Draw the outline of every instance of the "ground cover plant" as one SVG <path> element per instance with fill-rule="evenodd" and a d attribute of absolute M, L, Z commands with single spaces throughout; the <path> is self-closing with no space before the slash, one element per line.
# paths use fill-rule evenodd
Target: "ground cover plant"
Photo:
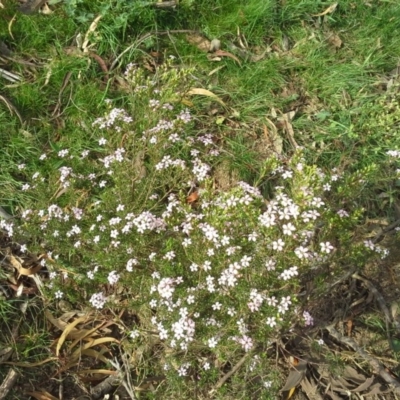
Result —
<path fill-rule="evenodd" d="M 11 366 L 34 383 L 14 387 L 10 398 L 52 398 L 66 389 L 65 399 L 89 392 L 92 399 L 123 386 L 125 398 L 289 398 L 298 384 L 306 395 L 311 388 L 332 398 L 344 392 L 377 395 L 398 389 L 396 365 L 398 325 L 393 301 L 390 315 L 386 303 L 394 300 L 398 287 L 396 278 L 382 277 L 382 271 L 393 273 L 397 235 L 399 146 L 397 131 L 398 72 L 390 72 L 396 65 L 398 4 L 384 1 L 374 5 L 348 1 L 332 4 L 312 1 L 188 2 L 173 6 L 138 2 L 129 8 L 122 2 L 64 2 L 49 2 L 52 14 L 22 15 L 12 22 L 16 5 L 11 2 L 4 9 L 9 26 L 0 33 L 13 51 L 13 57 L 4 55 L 5 71 L 13 71 L 17 78 L 5 85 L 1 113 L 3 152 L 0 160 L 2 168 L 2 280 L 6 288 L 1 303 L 5 369 Z M 373 325 L 383 327 L 375 340 L 383 346 L 372 351 L 394 362 L 391 376 L 375 358 L 356 368 L 339 352 L 345 346 L 361 353 L 354 326 L 367 332 Z M 385 299 L 372 281 L 387 289 Z M 66 382 L 68 389 L 58 386 L 56 380 Z M 73 377 L 79 384 L 68 384 Z"/>

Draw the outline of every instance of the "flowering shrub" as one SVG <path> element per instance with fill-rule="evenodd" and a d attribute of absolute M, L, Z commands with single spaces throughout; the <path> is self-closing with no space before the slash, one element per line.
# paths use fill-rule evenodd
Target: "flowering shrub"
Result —
<path fill-rule="evenodd" d="M 363 188 L 375 169 L 345 174 L 335 171 L 329 175 L 304 161 L 301 150 L 284 160 L 273 155 L 264 162 L 257 187 L 240 181 L 227 190 L 220 189 L 213 181 L 212 172 L 223 155 L 223 140 L 212 133 L 200 134 L 195 130 L 197 118 L 181 102 L 191 84 L 190 70 L 178 70 L 168 63 L 153 77 L 146 77 L 145 72 L 133 65 L 128 66 L 125 76 L 130 88 L 129 108 L 114 108 L 110 101 L 108 114 L 93 121 L 93 134 L 81 141 L 66 137 L 38 157 L 40 172 L 26 171 L 26 181 L 21 183 L 21 189 L 31 195 L 32 202 L 22 213 L 19 224 L 1 221 L 1 227 L 31 251 L 47 254 L 40 261 L 50 272 L 47 288 L 54 298 L 66 298 L 73 302 L 84 301 L 100 311 L 106 306 L 128 309 L 139 318 L 128 334 L 136 342 L 146 342 L 152 334 L 165 350 L 152 367 L 177 376 L 188 376 L 194 369 L 202 371 L 199 379 L 216 379 L 212 365 L 214 359 L 230 359 L 238 352 L 252 352 L 295 322 L 308 326 L 314 323 L 312 315 L 298 308 L 297 295 L 303 274 L 310 273 L 324 277 L 341 272 L 341 261 L 361 263 L 368 254 L 386 255 L 385 250 L 372 243 L 353 240 L 352 233 L 363 211 L 353 206 L 352 200 Z M 249 358 L 247 369 L 263 374 L 266 389 L 272 386 L 259 356 Z M 267 192 L 263 189 L 267 180 L 273 188 Z M 194 201 L 187 200 L 195 192 Z"/>

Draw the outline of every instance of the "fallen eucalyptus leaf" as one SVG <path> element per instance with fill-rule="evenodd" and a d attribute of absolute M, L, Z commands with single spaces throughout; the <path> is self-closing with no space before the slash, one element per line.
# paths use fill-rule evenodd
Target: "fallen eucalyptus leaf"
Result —
<path fill-rule="evenodd" d="M 206 89 L 198 88 L 192 88 L 185 94 L 192 95 L 200 95 L 209 97 L 217 101 L 225 107 L 226 107 L 226 104 L 216 95 L 210 91 Z"/>

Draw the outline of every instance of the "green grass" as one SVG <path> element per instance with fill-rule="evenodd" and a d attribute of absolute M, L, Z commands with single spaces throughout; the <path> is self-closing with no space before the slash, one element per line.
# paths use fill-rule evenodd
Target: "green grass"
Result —
<path fill-rule="evenodd" d="M 54 6 L 53 15 L 17 15 L 10 34 L 6 23 L 0 29 L 0 37 L 17 55 L 6 67 L 24 77 L 21 83 L 3 85 L 2 93 L 19 109 L 23 123 L 1 103 L 0 205 L 15 216 L 15 243 L 24 244 L 36 255 L 48 253 L 46 272 L 40 275 L 45 283 L 43 305 L 58 316 L 56 293 L 60 290 L 74 309 L 93 309 L 89 301 L 93 293 L 105 292 L 109 301 L 96 317 L 120 321 L 119 348 L 107 347 L 114 354 L 131 354 L 135 361 L 134 387 L 161 376 L 143 391 L 141 398 L 207 398 L 213 388 L 217 399 L 247 398 L 256 392 L 257 398 L 270 399 L 283 387 L 288 371 L 275 367 L 275 356 L 281 349 L 273 339 L 290 337 L 290 327 L 304 328 L 302 312 L 312 306 L 313 298 L 307 302 L 295 295 L 302 290 L 307 274 L 312 274 L 315 293 L 324 293 L 326 281 L 341 275 L 350 264 L 362 270 L 368 260 L 374 260 L 380 255 L 365 250 L 361 228 L 367 218 L 394 220 L 398 184 L 397 163 L 388 159 L 387 150 L 400 150 L 398 92 L 396 80 L 391 90 L 386 90 L 384 78 L 398 63 L 400 6 L 394 1 L 380 1 L 369 6 L 357 1 L 340 1 L 336 11 L 316 17 L 332 4 L 323 1 L 187 0 L 174 9 L 158 9 L 145 2 L 113 2 L 65 1 Z M 168 305 L 152 286 L 157 284 L 156 271 L 162 278 L 183 276 L 184 284 L 174 284 L 174 301 L 181 297 L 196 325 L 196 337 L 187 351 L 158 336 L 154 316 L 161 320 L 171 336 L 172 323 L 180 320 L 179 305 Z M 269 227 L 259 225 L 259 218 L 279 192 L 288 196 L 304 213 L 312 210 L 313 197 L 322 197 L 326 207 L 317 222 L 293 218 L 299 237 L 284 236 L 284 219 Z M 24 324 L 15 347 L 17 359 L 32 362 L 50 356 L 43 350 L 61 335 L 39 312 L 29 330 Z M 252 267 L 240 270 L 240 285 L 222 295 L 205 289 L 207 269 L 189 270 L 191 263 L 202 265 L 211 258 L 215 279 L 245 255 L 252 255 Z M 165 220 L 167 231 L 139 233 L 133 224 L 124 234 L 122 222 L 116 223 L 119 235 L 112 237 L 112 218 L 132 219 L 146 210 Z M 237 317 L 211 309 L 219 301 L 225 311 L 232 306 L 244 321 L 255 343 L 245 363 L 223 385 L 218 383 L 246 354 L 234 336 L 238 336 Z M 130 46 L 107 78 L 94 58 L 70 49 L 79 33 L 83 38 L 95 16 L 103 15 L 91 38 L 92 50 L 109 65 Z M 240 58 L 240 64 L 227 56 L 215 61 L 187 40 L 186 34 L 172 31 L 184 29 L 199 31 L 207 40 L 220 39 L 222 49 Z M 247 306 L 252 288 L 267 296 L 292 296 L 293 309 L 287 314 L 265 305 L 259 313 L 251 313 Z M 211 244 L 204 239 L 202 221 L 229 235 L 238 255 L 226 255 L 224 245 L 214 243 L 214 255 L 207 252 Z M 114 108 L 124 108 L 134 121 L 120 124 L 122 131 L 92 126 L 95 119 L 106 116 Z M 242 199 L 245 194 L 236 184 L 241 180 L 260 189 L 264 199 L 255 197 L 248 205 L 220 207 L 231 198 Z M 0 302 L 3 334 L 0 345 L 7 344 L 17 311 L 9 301 Z M 299 259 L 294 250 L 304 245 L 299 234 L 314 231 L 306 246 L 317 255 L 314 260 Z M 185 162 L 187 168 L 174 167 L 159 171 L 156 167 L 165 155 Z M 193 169 L 197 162 L 192 149 L 198 150 L 201 162 L 210 166 L 207 179 L 199 179 Z M 102 160 L 123 146 L 124 162 L 115 161 L 110 175 Z M 320 350 L 334 372 L 345 363 L 340 355 Z M 281 118 L 292 111 L 294 139 L 302 149 L 295 149 Z M 188 96 L 189 88 L 206 88 L 225 102 L 224 107 L 209 96 Z M 174 131 L 149 132 L 161 119 L 175 121 Z M 240 47 L 240 41 L 246 44 L 246 52 L 264 57 L 255 62 L 236 53 L 231 44 Z M 278 275 L 293 265 L 299 266 L 299 277 L 284 281 Z M 59 168 L 71 167 L 70 188 L 63 188 Z M 46 211 L 50 205 L 57 203 L 66 219 L 56 219 Z M 124 79 L 124 71 L 130 62 L 137 64 L 138 76 Z M 323 255 L 318 243 L 329 241 L 336 249 L 333 254 Z M 187 125 L 176 117 L 188 107 L 193 118 Z M 118 285 L 109 285 L 108 274 L 114 270 L 122 275 Z M 273 241 L 285 239 L 286 252 L 276 254 Z M 174 107 L 169 110 L 148 105 L 155 98 Z M 130 274 L 124 268 L 131 257 L 140 261 Z M 275 259 L 277 270 L 266 273 L 265 261 Z M 194 231 L 188 235 L 181 228 L 190 218 Z M 264 323 L 270 317 L 277 318 L 279 330 Z M 192 286 L 197 305 L 186 304 Z M 8 7 L 3 18 L 9 23 L 15 12 Z M 211 145 L 198 141 L 205 134 L 212 134 Z M 75 206 L 84 210 L 83 220 L 74 217 Z M 178 370 L 190 362 L 185 378 L 178 375 Z M 200 194 L 196 202 L 186 200 L 195 190 Z M 336 212 L 345 208 L 350 217 L 341 219 Z M 204 322 L 212 315 L 222 326 Z M 207 345 L 209 338 L 218 338 L 217 347 Z M 181 141 L 173 142 L 168 135 L 177 132 Z M 254 243 L 247 237 L 254 232 L 260 237 Z M 281 176 L 287 169 L 294 173 L 291 179 Z M 171 251 L 176 252 L 174 261 L 164 258 Z M 48 279 L 51 269 L 60 273 L 53 279 Z M 19 218 L 25 210 L 32 210 L 28 218 Z M 93 279 L 86 274 L 100 266 Z M 17 59 L 29 59 L 33 65 L 27 66 Z M 59 151 L 69 149 L 67 157 L 58 156 Z M 128 337 L 131 330 L 138 331 L 138 338 Z M 152 36 L 143 42 L 139 39 L 151 31 Z M 193 243 L 187 247 L 182 244 L 189 236 Z M 135 90 L 136 86 L 149 85 L 146 90 Z M 77 224 L 82 234 L 71 233 Z M 151 59 L 151 51 L 164 61 Z M 210 149 L 219 150 L 218 157 L 210 153 Z M 71 367 L 68 373 L 77 374 L 79 370 Z M 62 114 L 53 114 L 58 104 Z M 30 190 L 20 190 L 28 182 Z M 202 212 L 202 220 L 192 219 Z M 271 390 L 263 384 L 272 381 Z M 340 174 L 338 183 L 331 177 Z M 59 271 L 68 272 L 68 280 Z M 148 306 L 156 298 L 157 306 Z"/>

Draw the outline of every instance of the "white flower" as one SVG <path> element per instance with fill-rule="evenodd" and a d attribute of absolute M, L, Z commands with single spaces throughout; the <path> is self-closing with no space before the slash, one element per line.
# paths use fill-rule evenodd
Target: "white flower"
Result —
<path fill-rule="evenodd" d="M 216 303 L 212 305 L 212 309 L 215 310 L 220 310 L 222 306 L 222 304 L 218 302 L 216 302 Z"/>
<path fill-rule="evenodd" d="M 58 153 L 58 156 L 62 158 L 63 158 L 69 154 L 69 150 L 67 149 L 62 149 L 64 150 L 60 150 Z"/>
<path fill-rule="evenodd" d="M 175 289 L 173 285 L 174 285 L 174 280 L 171 278 L 162 278 L 157 287 L 160 296 L 166 299 L 170 299 Z"/>
<path fill-rule="evenodd" d="M 322 199 L 318 197 L 314 197 L 311 203 L 314 206 L 318 208 L 319 208 L 325 204 L 322 200 Z"/>
<path fill-rule="evenodd" d="M 271 259 L 267 261 L 265 265 L 268 271 L 276 270 L 275 269 L 276 263 L 277 262 L 273 260 Z"/>
<path fill-rule="evenodd" d="M 291 171 L 285 171 L 282 175 L 282 177 L 283 179 L 287 179 L 292 178 L 293 174 L 293 172 Z"/>
<path fill-rule="evenodd" d="M 175 257 L 175 252 L 173 251 L 169 251 L 171 252 L 167 252 L 163 258 L 169 261 L 173 260 Z"/>
<path fill-rule="evenodd" d="M 134 339 L 140 336 L 140 332 L 137 330 L 132 330 L 129 334 L 130 338 Z"/>
<path fill-rule="evenodd" d="M 349 216 L 348 212 L 342 209 L 337 212 L 337 213 L 340 217 L 344 218 L 345 217 L 349 217 Z"/>
<path fill-rule="evenodd" d="M 92 295 L 90 299 L 90 304 L 91 302 L 92 306 L 98 309 L 104 308 L 103 307 L 106 301 L 106 298 L 103 293 L 99 292 L 101 293 L 96 293 Z"/>
<path fill-rule="evenodd" d="M 308 258 L 309 254 L 308 253 L 309 250 L 305 247 L 301 246 L 295 249 L 295 254 L 296 254 L 298 258 L 302 259 L 304 258 Z"/>
<path fill-rule="evenodd" d="M 258 238 L 258 234 L 256 232 L 252 232 L 252 233 L 248 235 L 248 240 L 252 242 L 256 242 L 257 238 Z"/>
<path fill-rule="evenodd" d="M 203 365 L 203 369 L 205 370 L 209 370 L 210 368 L 210 363 L 209 362 L 205 362 Z"/>
<path fill-rule="evenodd" d="M 192 240 L 189 238 L 185 238 L 182 242 L 182 246 L 186 248 L 187 247 L 192 244 Z"/>
<path fill-rule="evenodd" d="M 327 242 L 323 243 L 324 242 L 320 243 L 321 250 L 323 253 L 327 253 L 327 254 L 331 252 L 334 248 L 330 243 L 331 242 Z"/>
<path fill-rule="evenodd" d="M 283 228 L 283 233 L 286 235 L 291 236 L 292 234 L 296 229 L 292 223 L 287 223 L 289 224 L 285 224 L 281 227 Z"/>
<path fill-rule="evenodd" d="M 286 244 L 281 240 L 283 239 L 278 239 L 278 240 L 273 242 L 272 245 L 273 249 L 278 251 L 282 251 L 283 249 L 284 244 Z"/>
<path fill-rule="evenodd" d="M 113 271 L 109 273 L 108 278 L 107 278 L 109 283 L 112 285 L 116 283 L 117 283 L 120 278 L 120 275 L 115 271 Z"/>
<path fill-rule="evenodd" d="M 189 268 L 192 272 L 196 272 L 198 269 L 198 265 L 194 263 L 192 263 Z"/>
<path fill-rule="evenodd" d="M 218 343 L 218 341 L 215 337 L 211 337 L 213 338 L 208 339 L 207 343 L 210 348 L 215 348 Z"/>

